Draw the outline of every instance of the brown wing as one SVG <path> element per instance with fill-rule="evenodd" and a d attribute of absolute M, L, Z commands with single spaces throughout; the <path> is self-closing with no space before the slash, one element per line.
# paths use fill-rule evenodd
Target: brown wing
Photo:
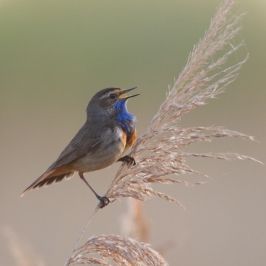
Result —
<path fill-rule="evenodd" d="M 68 145 L 63 151 L 55 162 L 47 169 L 45 173 L 36 180 L 23 192 L 21 196 L 22 196 L 29 191 L 35 188 L 40 187 L 44 185 L 49 185 L 55 181 L 57 183 L 64 179 L 64 177 L 69 178 L 73 176 L 74 172 L 67 168 L 67 164 L 83 156 L 88 153 L 94 152 L 98 148 L 101 143 L 101 135 L 96 133 L 98 132 L 102 134 L 106 133 L 106 129 L 107 128 L 95 131 L 93 126 L 91 131 L 89 125 L 85 123 L 84 125 L 78 132 Z"/>
<path fill-rule="evenodd" d="M 106 132 L 106 128 L 104 131 L 100 130 L 97 131 L 101 133 L 94 132 L 96 131 L 92 128 L 91 130 L 87 124 L 85 124 L 78 132 L 68 145 L 63 151 L 55 162 L 48 168 L 46 172 L 48 172 L 52 170 L 67 164 L 83 156 L 88 153 L 93 152 L 97 149 L 101 142 L 102 138 L 102 134 Z"/>

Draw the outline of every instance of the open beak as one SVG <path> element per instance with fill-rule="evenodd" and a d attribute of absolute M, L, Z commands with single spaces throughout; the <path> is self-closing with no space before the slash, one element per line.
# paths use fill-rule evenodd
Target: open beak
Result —
<path fill-rule="evenodd" d="M 138 87 L 132 87 L 134 88 L 127 89 L 123 91 L 119 97 L 121 99 L 125 99 L 126 100 L 133 97 L 140 95 L 140 94 L 131 95 L 127 96 L 124 96 L 124 94 L 128 92 L 137 88 Z"/>

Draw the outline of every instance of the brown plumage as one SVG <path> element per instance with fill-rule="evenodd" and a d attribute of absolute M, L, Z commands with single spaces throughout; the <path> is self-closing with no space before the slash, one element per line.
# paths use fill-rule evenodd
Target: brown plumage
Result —
<path fill-rule="evenodd" d="M 118 160 L 128 162 L 128 156 L 120 157 L 126 150 L 132 146 L 136 137 L 135 122 L 135 117 L 127 112 L 126 105 L 126 100 L 139 94 L 123 97 L 125 93 L 135 88 L 125 90 L 117 88 L 109 88 L 100 91 L 93 96 L 87 107 L 87 119 L 85 123 L 63 151 L 55 162 L 35 181 L 23 192 L 21 196 L 33 189 L 44 185 L 48 185 L 59 182 L 65 178 L 71 178 L 75 172 L 79 172 L 81 178 L 92 190 L 98 199 L 102 200 L 90 186 L 84 178 L 83 173 L 98 170 L 109 166 Z"/>

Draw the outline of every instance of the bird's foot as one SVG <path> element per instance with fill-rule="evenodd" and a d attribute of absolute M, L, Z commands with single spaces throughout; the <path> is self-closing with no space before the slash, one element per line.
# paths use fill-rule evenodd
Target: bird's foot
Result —
<path fill-rule="evenodd" d="M 99 207 L 102 208 L 103 208 L 109 204 L 110 200 L 106 197 L 105 196 L 103 197 L 97 196 L 97 197 L 100 202 Z"/>
<path fill-rule="evenodd" d="M 127 155 L 125 156 L 124 156 L 118 159 L 118 161 L 120 161 L 124 162 L 129 165 L 136 165 L 136 162 L 134 158 L 128 155 Z"/>

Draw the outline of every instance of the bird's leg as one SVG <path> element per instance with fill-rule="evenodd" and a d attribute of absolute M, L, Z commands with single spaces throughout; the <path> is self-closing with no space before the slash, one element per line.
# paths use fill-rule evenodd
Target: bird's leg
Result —
<path fill-rule="evenodd" d="M 128 155 L 127 155 L 125 156 L 124 156 L 118 159 L 117 161 L 121 161 L 126 163 L 130 165 L 136 165 L 135 159 L 132 157 Z"/>
<path fill-rule="evenodd" d="M 90 185 L 85 178 L 82 172 L 79 172 L 79 175 L 80 177 L 91 190 L 99 201 L 100 201 L 100 208 L 102 208 L 108 205 L 109 203 L 109 199 L 106 197 L 102 197 L 98 195 L 95 191 Z"/>

